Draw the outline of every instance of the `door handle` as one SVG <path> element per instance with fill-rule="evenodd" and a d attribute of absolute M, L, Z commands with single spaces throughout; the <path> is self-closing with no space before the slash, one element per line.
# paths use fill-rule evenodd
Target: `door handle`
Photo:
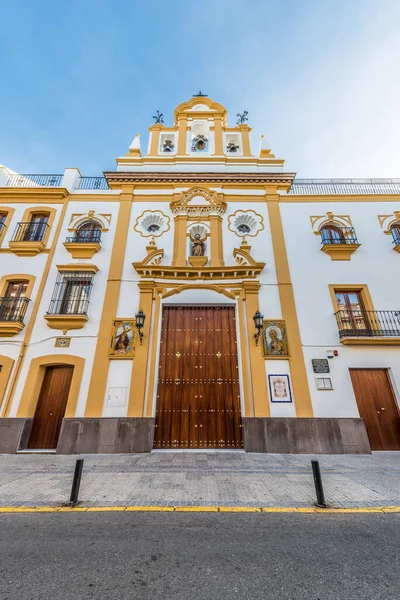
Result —
<path fill-rule="evenodd" d="M 385 411 L 385 408 L 383 407 L 382 406 L 380 410 L 382 411 Z"/>

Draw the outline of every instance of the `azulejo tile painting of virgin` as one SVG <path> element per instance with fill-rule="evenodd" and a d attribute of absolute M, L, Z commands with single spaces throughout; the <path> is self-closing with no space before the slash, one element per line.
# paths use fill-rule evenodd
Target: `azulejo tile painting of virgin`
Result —
<path fill-rule="evenodd" d="M 110 347 L 110 358 L 133 358 L 135 354 L 135 319 L 119 319 L 114 321 L 111 344 Z"/>
<path fill-rule="evenodd" d="M 262 337 L 263 341 L 263 345 L 264 357 L 268 358 L 272 358 L 276 357 L 280 358 L 289 356 L 288 344 L 285 321 L 283 320 L 264 320 L 264 328 Z"/>

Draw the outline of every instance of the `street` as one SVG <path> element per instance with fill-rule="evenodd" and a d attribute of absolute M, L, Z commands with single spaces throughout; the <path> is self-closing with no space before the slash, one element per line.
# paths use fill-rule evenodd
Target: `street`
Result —
<path fill-rule="evenodd" d="M 1 514 L 0 577 L 0 600 L 75 600 L 95 598 L 99 600 L 151 599 L 198 600 L 230 600 L 235 597 L 241 600 L 398 600 L 400 593 L 398 575 L 400 564 L 399 542 L 400 514 L 363 514 L 317 515 L 284 513 L 256 514 L 116 512 L 109 511 L 95 513 Z"/>

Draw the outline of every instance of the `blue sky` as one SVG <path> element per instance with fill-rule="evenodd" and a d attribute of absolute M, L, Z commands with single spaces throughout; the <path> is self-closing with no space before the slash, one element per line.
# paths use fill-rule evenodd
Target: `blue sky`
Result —
<path fill-rule="evenodd" d="M 400 177 L 400 0 L 146 0 L 34 0 L 3 2 L 1 6 L 0 63 L 0 162 L 19 172 L 61 173 L 65 167 L 78 167 L 83 175 L 96 175 L 115 166 L 115 156 L 124 155 L 136 132 L 141 134 L 142 150 L 147 148 L 147 130 L 157 109 L 164 113 L 166 125 L 172 123 L 174 107 L 201 89 L 228 108 L 228 123 L 233 126 L 237 112 L 248 109 L 254 151 L 258 151 L 259 136 L 263 132 L 276 156 L 286 159 L 286 167 L 302 177 Z"/>

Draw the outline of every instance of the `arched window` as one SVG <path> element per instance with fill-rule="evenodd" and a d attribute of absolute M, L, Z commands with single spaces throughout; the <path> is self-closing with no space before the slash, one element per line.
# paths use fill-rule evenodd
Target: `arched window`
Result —
<path fill-rule="evenodd" d="M 395 246 L 400 245 L 400 222 L 393 223 L 390 228 Z"/>
<path fill-rule="evenodd" d="M 346 243 L 346 240 L 341 229 L 335 225 L 324 225 L 321 229 L 321 238 L 323 244 L 342 244 Z"/>
<path fill-rule="evenodd" d="M 76 230 L 76 237 L 77 241 L 84 242 L 100 242 L 101 234 L 101 228 L 100 224 L 95 221 L 91 220 L 92 221 L 87 221 L 80 225 Z"/>

